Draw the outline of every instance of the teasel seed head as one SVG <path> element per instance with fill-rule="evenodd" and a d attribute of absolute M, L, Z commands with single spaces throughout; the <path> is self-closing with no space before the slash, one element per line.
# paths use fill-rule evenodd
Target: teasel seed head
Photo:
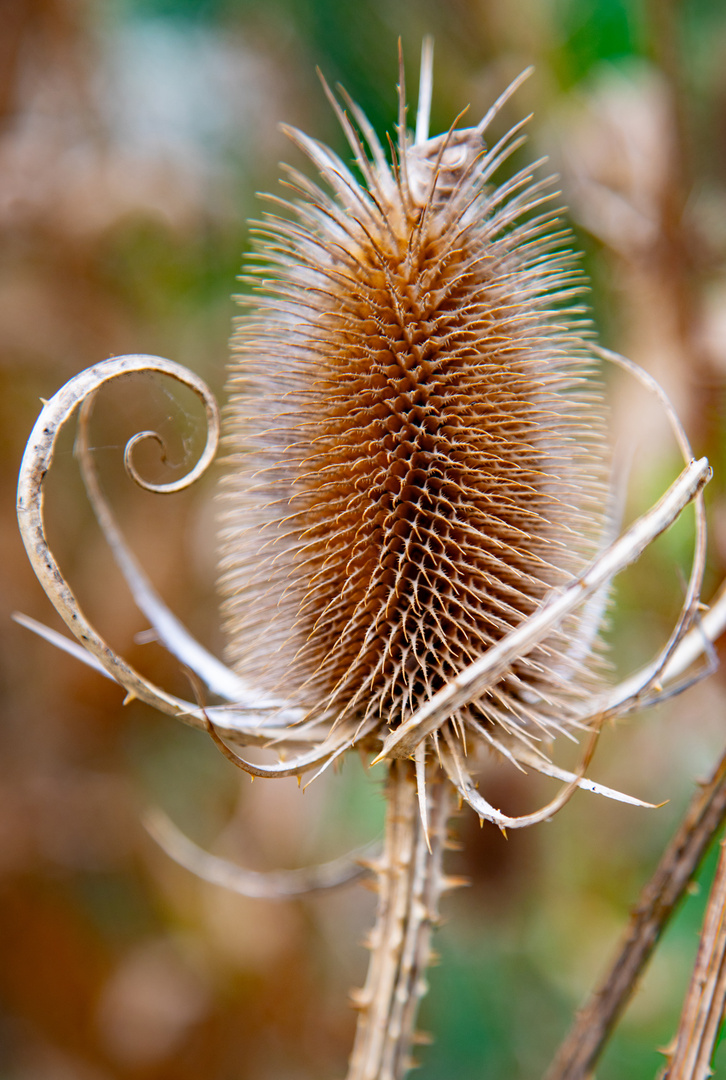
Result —
<path fill-rule="evenodd" d="M 537 164 L 498 181 L 499 169 L 523 141 L 519 124 L 489 148 L 483 135 L 507 93 L 479 125 L 427 138 L 427 104 L 420 109 L 415 141 L 406 137 L 404 87 L 400 81 L 398 137 L 389 159 L 360 109 L 343 94 L 347 112 L 327 90 L 351 147 L 359 176 L 326 146 L 293 129 L 287 133 L 318 170 L 318 182 L 287 168 L 291 195 L 256 225 L 256 248 L 246 271 L 253 288 L 235 336 L 228 427 L 231 466 L 223 496 L 221 546 L 229 659 L 241 675 L 303 707 L 307 715 L 347 727 L 372 747 L 463 669 L 539 609 L 550 589 L 567 584 L 597 552 L 606 522 L 607 458 L 604 406 L 586 341 L 589 326 L 579 304 L 584 285 L 548 179 L 537 179 Z M 591 607 L 567 620 L 505 670 L 486 692 L 450 718 L 464 740 L 506 748 L 539 742 L 576 723 L 577 705 L 592 681 L 592 653 L 600 614 Z"/>

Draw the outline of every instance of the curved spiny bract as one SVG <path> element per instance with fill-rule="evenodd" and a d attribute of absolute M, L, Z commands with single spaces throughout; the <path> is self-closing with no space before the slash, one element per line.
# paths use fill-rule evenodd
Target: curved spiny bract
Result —
<path fill-rule="evenodd" d="M 365 186 L 331 150 L 296 131 L 289 134 L 320 172 L 321 186 L 290 170 L 294 198 L 258 224 L 257 251 L 247 270 L 255 291 L 236 333 L 228 432 L 234 466 L 225 490 L 221 538 L 229 658 L 238 671 L 307 710 L 374 731 L 399 725 L 461 670 L 536 611 L 550 589 L 569 582 L 596 553 L 605 518 L 605 444 L 602 406 L 583 335 L 588 327 L 576 303 L 582 282 L 566 245 L 569 238 L 550 203 L 550 186 L 526 168 L 495 188 L 491 175 L 519 143 L 517 128 L 488 151 L 476 127 L 400 148 L 390 167 L 359 111 L 352 107 L 370 145 L 367 151 L 345 115 L 339 110 Z M 453 716 L 479 742 L 482 730 L 495 731 L 500 744 L 545 739 L 572 725 L 589 675 L 592 613 L 571 618 L 510 667 L 484 695 Z"/>

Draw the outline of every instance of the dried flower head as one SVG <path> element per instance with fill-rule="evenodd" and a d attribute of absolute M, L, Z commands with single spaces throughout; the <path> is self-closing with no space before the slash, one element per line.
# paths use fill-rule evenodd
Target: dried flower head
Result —
<path fill-rule="evenodd" d="M 536 180 L 537 163 L 498 181 L 498 170 L 523 141 L 520 123 L 489 148 L 483 136 L 522 78 L 507 89 L 479 124 L 428 138 L 432 51 L 425 47 L 415 138 L 407 136 L 403 75 L 399 87 L 398 139 L 389 159 L 361 110 L 343 94 L 348 112 L 325 87 L 353 152 L 358 176 L 328 148 L 295 130 L 288 134 L 318 169 L 320 185 L 289 168 L 293 197 L 261 222 L 249 274 L 255 288 L 237 333 L 228 429 L 233 461 L 223 497 L 222 574 L 231 670 L 194 642 L 166 608 L 128 550 L 98 485 L 86 439 L 94 391 L 112 378 L 138 371 L 155 371 L 187 383 L 204 402 L 210 427 L 207 449 L 187 480 L 197 477 L 214 454 L 218 425 L 215 402 L 200 380 L 171 362 L 141 355 L 111 359 L 75 377 L 46 405 L 29 442 L 19 484 L 18 518 L 37 575 L 87 653 L 131 693 L 185 720 L 240 743 L 267 744 L 296 755 L 273 766 L 236 762 L 258 776 L 298 775 L 330 763 L 355 744 L 380 752 L 379 758 L 415 757 L 420 789 L 424 786 L 426 756 L 439 760 L 459 792 L 481 815 L 506 827 L 546 818 L 575 785 L 605 790 L 551 764 L 546 752 L 553 737 L 644 703 L 659 676 L 676 677 L 700 644 L 672 656 L 694 617 L 703 569 L 703 512 L 700 491 L 710 472 L 706 461 L 694 462 L 683 431 L 669 412 L 688 467 L 657 506 L 608 547 L 606 418 L 591 356 L 602 354 L 649 382 L 630 362 L 587 345 L 589 326 L 577 302 L 583 286 L 547 180 Z M 78 456 L 91 501 L 137 601 L 169 648 L 226 704 L 202 708 L 161 691 L 117 657 L 84 617 L 46 544 L 41 492 L 59 428 L 82 401 Z M 699 527 L 694 564 L 680 617 L 666 646 L 651 664 L 614 690 L 593 692 L 597 632 L 609 581 L 694 499 Z M 512 820 L 478 794 L 464 760 L 469 747 L 481 745 L 568 782 L 566 794 L 536 814 Z M 133 480 L 154 491 L 177 490 L 186 483 L 147 485 L 133 465 L 133 447 L 148 431 L 130 442 L 125 459 Z"/>
<path fill-rule="evenodd" d="M 530 165 L 498 184 L 497 172 L 521 142 L 520 124 L 489 149 L 483 139 L 496 108 L 477 126 L 429 139 L 421 122 L 414 142 L 406 136 L 402 88 L 398 143 L 390 164 L 363 114 L 348 102 L 361 134 L 331 96 L 357 164 L 360 180 L 332 151 L 297 131 L 288 134 L 318 168 L 322 186 L 288 169 L 295 199 L 257 225 L 257 252 L 249 274 L 255 289 L 236 335 L 229 430 L 234 456 L 225 492 L 222 543 L 229 658 L 240 673 L 303 707 L 368 738 L 399 726 L 457 674 L 535 612 L 553 587 L 569 583 L 596 553 L 605 525 L 607 451 L 602 400 L 583 335 L 588 326 L 576 305 L 583 285 L 547 181 Z M 579 703 L 597 621 L 591 614 L 568 618 L 525 657 L 516 658 L 489 688 L 450 717 L 466 738 L 532 743 L 574 723 L 573 702 Z"/>

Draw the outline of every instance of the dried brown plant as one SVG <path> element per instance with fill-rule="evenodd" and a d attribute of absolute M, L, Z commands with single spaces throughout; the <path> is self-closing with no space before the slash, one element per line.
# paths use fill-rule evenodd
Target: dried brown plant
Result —
<path fill-rule="evenodd" d="M 506 184 L 489 189 L 492 174 L 519 144 L 517 128 L 488 151 L 483 144 L 487 123 L 427 140 L 425 127 L 412 147 L 406 145 L 403 91 L 394 166 L 359 113 L 358 121 L 370 144 L 367 148 L 331 94 L 366 185 L 362 187 L 340 159 L 298 131 L 289 133 L 315 164 L 328 191 L 292 172 L 296 202 L 283 204 L 288 217 L 270 217 L 261 225 L 251 313 L 240 322 L 231 385 L 230 439 L 234 452 L 223 504 L 222 561 L 230 659 L 241 674 L 301 705 L 307 716 L 329 716 L 345 747 L 357 741 L 376 748 L 383 734 L 400 729 L 424 702 L 538 608 L 548 591 L 578 575 L 598 550 L 606 507 L 604 419 L 574 302 L 581 284 L 553 220 L 547 189 L 528 165 Z M 584 692 L 582 670 L 588 662 L 591 630 L 574 617 L 513 663 L 491 689 L 450 716 L 462 739 L 534 747 L 571 723 Z"/>
<path fill-rule="evenodd" d="M 98 484 L 88 446 L 88 423 L 95 390 L 116 377 L 147 371 L 180 380 L 204 401 L 210 430 L 205 452 L 186 480 L 152 486 L 137 473 L 133 450 L 146 431 L 128 444 L 125 463 L 132 478 L 150 491 L 175 491 L 201 474 L 215 452 L 220 420 L 211 394 L 195 376 L 171 362 L 148 356 L 115 357 L 75 377 L 46 404 L 29 441 L 19 483 L 18 515 L 28 553 L 41 582 L 80 644 L 41 629 L 47 637 L 105 671 L 132 695 L 209 732 L 225 754 L 254 776 L 279 777 L 319 772 L 354 747 L 389 763 L 384 851 L 365 862 L 376 877 L 379 897 L 368 978 L 355 997 L 359 1020 L 348 1080 L 399 1080 L 409 1069 L 417 1011 L 442 892 L 458 883 L 442 870 L 448 821 L 456 796 L 503 830 L 547 820 L 579 787 L 640 804 L 584 777 L 601 723 L 673 691 L 723 625 L 723 603 L 696 623 L 704 561 L 703 487 L 711 473 L 706 459 L 695 461 L 682 430 L 655 383 L 622 357 L 595 348 L 579 302 L 582 281 L 548 181 L 536 178 L 536 163 L 497 183 L 496 172 L 522 142 L 521 123 L 488 148 L 484 134 L 521 79 L 512 84 L 477 125 L 428 138 L 432 47 L 425 45 L 415 137 L 407 135 L 405 90 L 400 76 L 398 137 L 389 157 L 356 104 L 327 90 L 355 157 L 358 177 L 330 149 L 294 130 L 290 136 L 317 168 L 323 186 L 289 169 L 293 196 L 262 222 L 251 276 L 255 287 L 236 338 L 228 428 L 231 460 L 223 497 L 222 574 L 230 667 L 223 665 L 192 639 L 159 598 L 125 544 Z M 77 453 L 91 502 L 138 604 L 167 646 L 192 672 L 196 701 L 186 701 L 157 688 L 115 653 L 87 621 L 48 547 L 43 520 L 43 486 L 60 428 L 81 405 Z M 681 612 L 667 644 L 649 665 L 610 689 L 598 674 L 598 632 L 609 585 L 692 501 L 696 509 L 696 553 Z M 685 469 L 656 505 L 615 539 L 608 504 L 606 419 L 595 357 L 619 363 L 654 391 L 666 408 L 685 460 Z M 170 853 L 201 874 L 252 895 L 281 895 L 337 884 L 358 871 L 348 864 L 263 880 L 206 857 L 157 818 L 152 828 Z M 539 811 L 515 818 L 496 808 L 477 790 L 476 767 L 480 749 L 564 781 L 560 795 Z M 549 750 L 557 734 L 588 738 L 580 769 L 571 773 L 552 764 Z M 228 743 L 271 747 L 280 760 L 268 765 L 241 758 Z"/>

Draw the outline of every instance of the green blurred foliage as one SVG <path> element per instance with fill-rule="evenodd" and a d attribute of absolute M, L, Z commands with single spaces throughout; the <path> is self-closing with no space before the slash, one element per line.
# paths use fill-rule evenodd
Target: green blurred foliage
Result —
<path fill-rule="evenodd" d="M 645 54 L 646 41 L 642 25 L 642 4 L 619 0 L 589 0 L 585 4 L 574 0 L 559 0 L 554 6 L 554 16 L 559 33 L 557 46 L 552 55 L 552 65 L 563 89 L 570 89 L 587 77 L 596 66 L 603 63 L 614 63 Z"/>

